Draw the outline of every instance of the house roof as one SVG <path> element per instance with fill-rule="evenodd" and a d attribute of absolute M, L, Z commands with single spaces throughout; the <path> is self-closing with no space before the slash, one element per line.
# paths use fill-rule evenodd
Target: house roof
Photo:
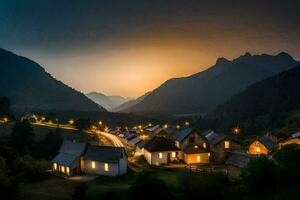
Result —
<path fill-rule="evenodd" d="M 258 139 L 267 149 L 271 150 L 276 147 L 277 143 L 274 141 L 269 137 L 265 135 L 266 136 L 263 136 Z"/>
<path fill-rule="evenodd" d="M 207 130 L 201 133 L 201 135 L 206 137 L 209 133 L 213 132 L 215 131 L 213 131 L 209 129 L 210 130 Z"/>
<path fill-rule="evenodd" d="M 203 148 L 199 145 L 190 145 L 186 147 L 183 151 L 184 153 L 189 154 L 204 153 L 209 153 L 209 152 L 208 150 Z"/>
<path fill-rule="evenodd" d="M 127 135 L 125 139 L 128 141 L 129 141 L 134 138 L 138 136 L 134 134 L 129 134 L 128 137 Z"/>
<path fill-rule="evenodd" d="M 132 145 L 136 145 L 137 143 L 141 141 L 142 140 L 138 137 L 136 137 L 134 138 L 129 141 L 128 140 L 128 144 Z"/>
<path fill-rule="evenodd" d="M 120 147 L 102 146 L 88 146 L 87 149 L 86 153 L 84 155 L 84 159 L 86 160 L 90 160 L 103 162 L 114 163 L 118 163 L 122 155 L 124 156 L 124 148 Z"/>
<path fill-rule="evenodd" d="M 78 157 L 78 156 L 70 154 L 60 153 L 52 160 L 53 163 L 57 163 L 61 165 L 67 166 L 71 166 L 75 161 Z"/>
<path fill-rule="evenodd" d="M 173 134 L 172 139 L 180 142 L 184 140 L 194 129 L 195 128 L 189 127 L 187 128 L 186 128 L 182 130 L 180 130 L 174 133 L 174 136 Z"/>
<path fill-rule="evenodd" d="M 167 151 L 175 151 L 180 150 L 180 149 L 176 147 L 173 141 L 164 137 L 159 137 L 155 136 L 144 145 L 144 149 L 145 149 L 149 152 Z"/>
<path fill-rule="evenodd" d="M 153 132 L 161 127 L 159 126 L 161 125 L 156 125 L 152 127 L 147 129 L 147 131 Z"/>
<path fill-rule="evenodd" d="M 227 165 L 231 165 L 236 167 L 243 168 L 247 165 L 250 160 L 250 158 L 247 154 L 238 152 L 233 152 L 235 153 L 230 153 L 228 158 L 225 163 Z"/>
<path fill-rule="evenodd" d="M 292 137 L 296 138 L 299 137 L 300 137 L 300 131 L 298 132 L 297 132 L 293 134 L 292 133 Z"/>
<path fill-rule="evenodd" d="M 142 140 L 140 141 L 137 143 L 136 142 L 136 146 L 140 147 L 138 148 L 143 148 L 146 143 L 146 142 Z"/>
<path fill-rule="evenodd" d="M 69 141 L 64 141 L 60 149 L 59 148 L 59 153 L 68 154 L 77 156 L 81 156 L 84 152 L 86 147 L 86 144 L 85 143 L 81 143 Z"/>

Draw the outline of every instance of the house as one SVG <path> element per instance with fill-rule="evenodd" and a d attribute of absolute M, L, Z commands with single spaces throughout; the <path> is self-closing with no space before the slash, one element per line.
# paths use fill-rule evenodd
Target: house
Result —
<path fill-rule="evenodd" d="M 295 144 L 296 144 L 300 145 L 300 132 L 295 132 L 297 133 L 292 134 L 290 138 L 287 139 L 279 144 L 279 148 L 281 148 L 286 145 Z"/>
<path fill-rule="evenodd" d="M 162 128 L 158 129 L 154 132 L 156 136 L 163 136 L 169 138 L 176 130 L 176 128 L 172 126 L 168 126 L 167 128 Z"/>
<path fill-rule="evenodd" d="M 258 155 L 263 154 L 268 155 L 272 153 L 276 148 L 277 146 L 277 142 L 273 140 L 272 139 L 272 138 L 267 135 L 265 135 L 261 137 L 256 139 L 251 142 L 248 148 L 248 154 L 253 155 Z"/>
<path fill-rule="evenodd" d="M 175 141 L 175 146 L 181 149 L 185 149 L 186 147 L 191 146 L 197 145 L 205 149 L 208 148 L 207 143 L 207 139 L 198 133 L 194 128 L 190 127 L 182 130 L 180 130 L 174 133 L 171 138 Z"/>
<path fill-rule="evenodd" d="M 86 174 L 95 175 L 118 176 L 128 173 L 127 172 L 127 156 L 125 152 L 124 148 L 120 147 L 100 146 L 88 146 L 86 151 L 83 157 L 84 163 L 84 171 Z"/>
<path fill-rule="evenodd" d="M 144 146 L 146 143 L 146 142 L 142 140 L 140 141 L 136 144 L 136 149 L 135 153 L 137 156 L 144 155 Z"/>
<path fill-rule="evenodd" d="M 155 136 L 144 145 L 144 155 L 147 161 L 150 165 L 157 165 L 168 164 L 174 161 L 182 160 L 182 154 L 181 150 L 177 147 L 175 146 L 173 141 L 164 137 L 161 137 Z"/>
<path fill-rule="evenodd" d="M 230 177 L 234 179 L 238 178 L 240 174 L 241 169 L 245 168 L 250 160 L 250 156 L 245 153 L 241 152 L 231 152 L 229 153 L 228 154 L 228 158 L 225 163 L 226 164 L 227 172 L 229 176 Z"/>
<path fill-rule="evenodd" d="M 210 162 L 210 153 L 207 147 L 206 149 L 205 149 L 199 145 L 190 145 L 183 149 L 183 159 L 186 164 L 206 164 Z"/>
<path fill-rule="evenodd" d="M 83 171 L 83 159 L 82 157 L 86 149 L 87 144 L 68 141 L 64 141 L 60 149 L 58 154 L 52 161 L 52 172 L 56 174 L 71 176 L 82 173 Z"/>
<path fill-rule="evenodd" d="M 133 148 L 137 146 L 135 145 L 141 141 L 141 140 L 139 136 L 132 138 L 131 140 L 127 141 L 127 144 L 128 146 Z"/>
<path fill-rule="evenodd" d="M 205 136 L 208 142 L 209 147 L 211 152 L 211 160 L 218 163 L 224 163 L 227 158 L 228 151 L 229 152 L 236 151 L 241 149 L 242 148 L 242 144 L 235 138 L 231 136 L 229 136 L 222 134 L 218 134 L 212 131 L 211 131 Z"/>

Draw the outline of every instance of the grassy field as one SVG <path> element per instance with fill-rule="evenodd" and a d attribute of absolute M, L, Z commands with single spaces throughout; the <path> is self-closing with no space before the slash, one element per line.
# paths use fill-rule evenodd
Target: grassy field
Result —
<path fill-rule="evenodd" d="M 75 188 L 81 181 L 67 180 L 60 177 L 50 176 L 46 180 L 39 182 L 27 184 L 22 184 L 20 187 L 20 199 L 28 200 L 29 199 L 37 200 L 39 199 L 48 200 L 52 199 L 61 200 L 68 200 L 72 199 L 72 195 Z M 132 184 L 136 179 L 139 173 L 134 172 L 130 172 L 124 176 L 113 178 L 115 177 L 107 177 L 101 176 L 94 180 L 87 182 L 88 188 L 87 195 L 89 199 L 98 199 L 105 194 L 113 193 L 117 191 L 119 193 L 124 192 L 129 189 Z M 175 189 L 178 187 L 179 183 L 178 181 L 180 177 L 184 172 L 182 169 L 170 169 L 166 170 L 162 169 L 148 169 L 160 179 L 166 182 L 168 186 Z"/>

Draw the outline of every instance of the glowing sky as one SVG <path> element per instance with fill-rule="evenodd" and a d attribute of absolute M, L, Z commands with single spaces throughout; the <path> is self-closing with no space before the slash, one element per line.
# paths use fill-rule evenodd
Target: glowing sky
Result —
<path fill-rule="evenodd" d="M 282 51 L 289 52 L 295 59 L 300 59 L 300 17 L 299 13 L 300 5 L 299 1 L 261 0 L 247 1 L 233 0 L 229 1 L 173 0 L 106 0 L 82 1 L 52 0 L 34 1 L 0 0 L 0 47 L 10 50 L 35 60 L 56 78 L 83 92 L 98 91 L 106 94 L 136 97 L 157 87 L 169 78 L 185 76 L 201 71 L 212 65 L 218 57 L 234 58 L 246 52 L 275 54 Z"/>

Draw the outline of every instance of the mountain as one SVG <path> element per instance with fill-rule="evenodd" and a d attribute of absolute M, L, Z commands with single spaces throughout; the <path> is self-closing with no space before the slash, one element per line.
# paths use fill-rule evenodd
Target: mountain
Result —
<path fill-rule="evenodd" d="M 33 61 L 2 49 L 0 49 L 0 96 L 4 96 L 9 98 L 11 102 L 13 110 L 19 112 L 26 112 L 46 110 L 53 110 L 60 111 L 58 110 L 91 111 L 105 111 L 105 109 L 99 106 L 90 100 L 81 93 L 75 90 L 54 78 L 49 74 L 38 64 Z"/>
<path fill-rule="evenodd" d="M 250 85 L 256 82 L 277 74 L 298 64 L 288 53 L 281 53 L 275 56 L 268 55 L 264 54 L 260 55 L 252 55 L 249 53 L 245 54 L 231 61 L 224 58 L 219 58 L 215 65 L 204 71 L 184 78 L 174 78 L 167 81 L 156 89 L 143 100 L 135 106 L 124 110 L 124 112 L 142 114 L 157 114 L 161 115 L 199 113 L 206 113 L 214 109 L 219 105 L 223 103 L 232 96 L 242 91 Z"/>
<path fill-rule="evenodd" d="M 149 92 L 145 93 L 145 94 L 141 96 L 136 99 L 130 100 L 126 102 L 111 110 L 113 112 L 122 112 L 122 111 L 134 106 L 140 102 L 148 96 L 151 92 Z"/>
<path fill-rule="evenodd" d="M 220 106 L 213 112 L 206 117 L 210 122 L 211 126 L 217 125 L 215 126 L 224 131 L 228 131 L 235 125 L 239 125 L 244 132 L 252 133 L 253 134 L 260 131 L 265 131 L 275 129 L 285 125 L 284 120 L 293 116 L 293 115 L 297 117 L 295 119 L 298 124 L 298 129 L 294 131 L 299 131 L 300 125 L 299 116 L 300 118 L 300 65 L 284 72 L 256 83 L 250 86 L 245 90 L 229 99 L 226 103 Z"/>
<path fill-rule="evenodd" d="M 110 111 L 111 110 L 119 106 L 124 103 L 133 100 L 130 97 L 126 98 L 119 96 L 107 96 L 101 93 L 95 92 L 91 92 L 86 94 L 87 97 L 99 105 L 103 106 L 105 108 Z"/>

